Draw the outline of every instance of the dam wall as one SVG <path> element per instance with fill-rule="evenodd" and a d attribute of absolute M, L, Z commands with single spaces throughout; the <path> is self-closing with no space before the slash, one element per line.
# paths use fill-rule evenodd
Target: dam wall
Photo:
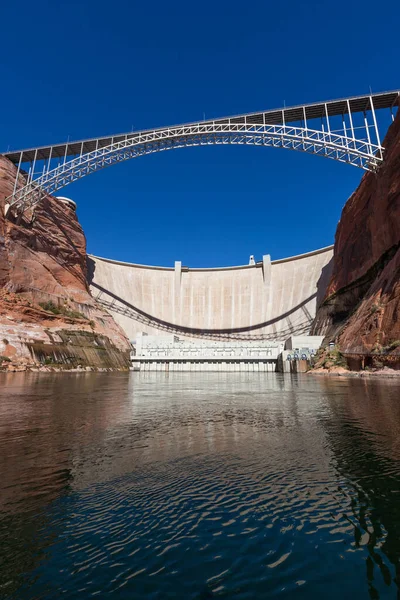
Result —
<path fill-rule="evenodd" d="M 111 311 L 115 319 L 131 340 L 135 340 L 138 333 L 143 332 L 154 335 L 170 332 L 189 337 L 200 337 L 217 340 L 246 339 L 284 340 L 292 335 L 309 334 L 317 307 L 322 300 L 330 277 L 333 250 L 331 246 L 313 252 L 271 262 L 269 255 L 264 256 L 263 260 L 254 264 L 234 267 L 208 268 L 189 268 L 176 261 L 174 268 L 148 266 L 126 263 L 95 256 L 88 256 L 89 279 L 92 295 Z"/>

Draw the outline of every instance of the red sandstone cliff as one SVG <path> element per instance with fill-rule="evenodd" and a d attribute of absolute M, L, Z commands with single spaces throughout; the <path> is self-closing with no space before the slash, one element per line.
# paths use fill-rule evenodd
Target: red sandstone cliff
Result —
<path fill-rule="evenodd" d="M 16 167 L 5 158 L 0 156 L 0 356 L 6 356 L 16 362 L 31 363 L 43 358 L 50 362 L 68 362 L 73 365 L 78 364 L 101 367 L 127 367 L 128 340 L 113 318 L 99 306 L 89 293 L 86 269 L 86 242 L 84 234 L 74 211 L 50 196 L 46 196 L 37 206 L 33 214 L 26 215 L 18 225 L 14 218 L 4 218 L 5 199 L 12 193 L 16 174 Z M 24 177 L 20 176 L 19 185 L 23 185 Z"/>
<path fill-rule="evenodd" d="M 366 173 L 359 186 L 346 203 L 336 232 L 333 270 L 324 300 L 317 313 L 312 333 L 318 333 L 337 338 L 341 350 L 346 353 L 365 353 L 386 351 L 390 348 L 391 353 L 400 353 L 400 345 L 396 347 L 396 341 L 400 340 L 400 110 L 383 143 L 386 150 L 384 163 L 376 173 Z"/>

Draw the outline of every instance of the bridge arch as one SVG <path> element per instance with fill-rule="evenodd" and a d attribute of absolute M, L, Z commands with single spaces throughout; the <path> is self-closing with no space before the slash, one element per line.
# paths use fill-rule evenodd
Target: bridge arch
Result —
<path fill-rule="evenodd" d="M 137 132 L 34 149 L 4 154 L 19 166 L 13 193 L 8 200 L 8 207 L 13 207 L 18 213 L 34 207 L 46 194 L 52 194 L 83 177 L 114 164 L 156 152 L 185 147 L 209 145 L 244 144 L 290 149 L 318 155 L 355 166 L 364 170 L 376 170 L 383 161 L 384 155 L 375 113 L 375 109 L 388 108 L 393 111 L 393 107 L 398 105 L 399 95 L 398 91 L 386 93 L 268 111 Z M 31 162 L 25 185 L 18 188 L 18 178 L 22 162 Z M 364 114 L 364 127 L 356 126 L 353 120 L 354 113 Z M 44 162 L 43 171 L 38 173 L 35 169 L 40 161 Z M 341 125 L 334 129 L 333 123 L 341 119 Z"/>
<path fill-rule="evenodd" d="M 261 127 L 232 125 L 228 126 L 208 125 L 204 126 L 200 125 L 189 130 L 185 127 L 170 130 L 164 135 L 157 132 L 149 134 L 141 134 L 79 156 L 48 171 L 16 192 L 10 206 L 23 205 L 24 209 L 34 207 L 46 193 L 52 194 L 81 178 L 112 165 L 142 156 L 168 150 L 187 147 L 210 145 L 249 145 L 282 148 L 314 154 L 370 170 L 377 167 L 380 161 L 378 146 L 362 141 L 336 134 L 296 127 L 267 125 Z M 370 153 L 372 148 L 373 157 Z"/>

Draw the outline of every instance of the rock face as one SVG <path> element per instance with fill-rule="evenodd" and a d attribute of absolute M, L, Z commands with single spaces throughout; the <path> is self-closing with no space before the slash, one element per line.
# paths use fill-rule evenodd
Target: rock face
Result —
<path fill-rule="evenodd" d="M 11 216 L 4 218 L 5 199 L 12 194 L 17 168 L 5 158 L 0 156 L 0 355 L 15 361 L 30 363 L 43 361 L 75 365 L 118 368 L 128 366 L 129 342 L 123 332 L 113 319 L 92 297 L 88 289 L 86 267 L 86 240 L 74 210 L 50 196 L 45 197 L 32 212 L 24 216 L 20 222 Z M 22 174 L 17 185 L 22 186 L 25 180 Z"/>
<path fill-rule="evenodd" d="M 385 150 L 384 163 L 377 173 L 366 173 L 357 189 L 348 200 L 343 210 L 335 238 L 333 270 L 324 300 L 317 313 L 312 332 L 337 339 L 341 350 L 346 353 L 363 354 L 385 352 L 400 353 L 400 345 L 395 345 L 400 338 L 400 110 L 383 143 Z"/>

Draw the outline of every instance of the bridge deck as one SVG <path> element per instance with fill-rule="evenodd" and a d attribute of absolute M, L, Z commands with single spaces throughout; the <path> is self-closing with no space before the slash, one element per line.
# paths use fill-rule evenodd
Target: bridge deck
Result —
<path fill-rule="evenodd" d="M 327 114 L 331 116 L 347 114 L 349 105 L 351 114 L 371 109 L 370 100 L 372 96 L 374 110 L 399 106 L 400 91 L 390 91 L 369 95 L 359 96 L 316 103 L 282 108 L 208 120 L 203 123 L 211 123 L 223 124 L 228 122 L 235 123 L 243 123 L 258 124 L 266 123 L 272 125 L 283 124 L 283 118 L 286 124 L 302 121 L 305 113 L 306 119 L 324 118 Z M 69 142 L 47 146 L 7 152 L 2 154 L 16 164 L 19 162 L 22 154 L 22 163 L 35 161 L 35 156 L 37 160 L 46 160 L 50 158 L 65 157 L 70 157 L 93 151 L 97 148 L 103 148 L 113 143 L 134 137 L 139 133 L 145 133 L 165 130 L 166 126 L 116 135 Z M 168 126 L 168 128 L 179 127 L 183 125 Z M 193 125 L 198 122 L 184 124 Z"/>

